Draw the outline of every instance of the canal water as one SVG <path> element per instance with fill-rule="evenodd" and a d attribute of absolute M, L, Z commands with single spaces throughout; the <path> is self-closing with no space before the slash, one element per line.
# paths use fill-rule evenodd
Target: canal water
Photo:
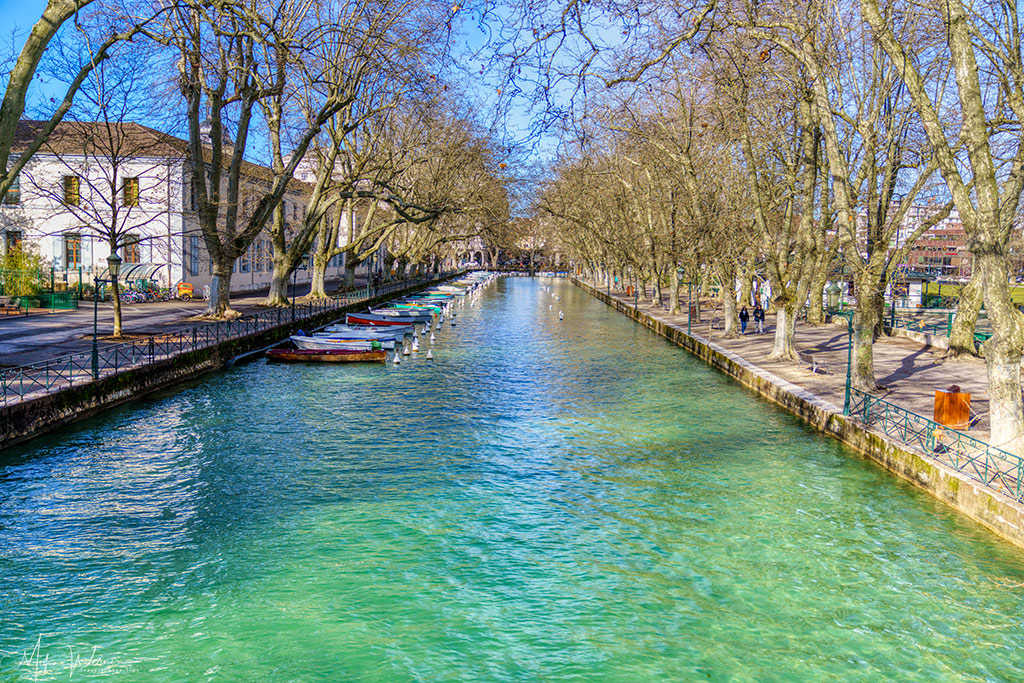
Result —
<path fill-rule="evenodd" d="M 0 680 L 224 681 L 785 680 L 1007 680 L 1024 678 L 1024 554 L 855 455 L 561 280 L 505 279 L 490 286 L 437 334 L 432 363 L 419 354 L 397 366 L 332 367 L 248 364 L 105 414 L 0 455 Z"/>

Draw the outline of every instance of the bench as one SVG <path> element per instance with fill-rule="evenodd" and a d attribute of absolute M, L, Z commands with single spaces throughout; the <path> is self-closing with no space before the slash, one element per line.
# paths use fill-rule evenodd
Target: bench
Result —
<path fill-rule="evenodd" d="M 806 355 L 798 352 L 798 356 L 801 362 L 809 366 L 808 369 L 812 374 L 821 374 L 830 375 L 834 373 L 828 364 L 820 361 L 816 355 Z"/>
<path fill-rule="evenodd" d="M 20 314 L 28 315 L 28 306 L 22 307 L 20 298 L 9 296 L 0 296 L 0 310 L 4 315 L 13 314 L 17 315 Z"/>
<path fill-rule="evenodd" d="M 724 318 L 714 317 L 709 321 L 710 329 L 715 330 L 724 330 L 725 326 L 725 322 Z"/>

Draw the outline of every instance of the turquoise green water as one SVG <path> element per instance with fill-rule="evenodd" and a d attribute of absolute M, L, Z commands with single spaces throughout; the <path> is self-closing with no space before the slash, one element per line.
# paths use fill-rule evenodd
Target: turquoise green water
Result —
<path fill-rule="evenodd" d="M 434 362 L 412 358 L 399 366 L 335 367 L 250 364 L 112 412 L 0 456 L 0 680 L 226 681 L 781 680 L 1024 680 L 1024 554 L 802 425 L 566 283 L 512 278 L 493 285 L 436 336 Z"/>

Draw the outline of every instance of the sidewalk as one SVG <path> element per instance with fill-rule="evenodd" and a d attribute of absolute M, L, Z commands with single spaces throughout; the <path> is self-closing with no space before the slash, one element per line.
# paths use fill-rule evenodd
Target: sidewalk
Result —
<path fill-rule="evenodd" d="M 946 362 L 943 349 L 934 349 L 912 340 L 898 337 L 881 337 L 874 345 L 875 380 L 887 389 L 872 394 L 929 419 L 933 416 L 935 390 L 957 385 L 971 394 L 971 414 L 978 418 L 967 433 L 983 441 L 989 441 L 987 376 L 984 359 L 973 358 Z M 796 363 L 767 360 L 774 342 L 775 315 L 766 317 L 765 334 L 758 335 L 753 324 L 748 325 L 747 334 L 733 339 L 724 338 L 722 329 L 710 329 L 709 322 L 715 315 L 711 302 L 702 300 L 702 322 L 692 321 L 692 332 L 742 357 L 751 363 L 792 383 L 841 408 L 844 401 L 847 357 L 847 325 L 844 319 L 819 327 L 797 322 L 795 344 L 800 356 L 818 365 L 818 373 L 811 372 L 811 363 Z M 649 301 L 639 303 L 637 309 L 685 330 L 687 325 L 686 302 L 682 302 L 683 313 L 669 316 L 666 299 L 664 306 L 657 307 Z M 611 295 L 632 308 L 634 298 L 614 289 Z M 716 317 L 723 317 L 719 306 Z"/>

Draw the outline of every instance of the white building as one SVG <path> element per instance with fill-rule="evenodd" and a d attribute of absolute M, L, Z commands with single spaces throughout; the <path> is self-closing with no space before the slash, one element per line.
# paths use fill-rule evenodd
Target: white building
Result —
<path fill-rule="evenodd" d="M 125 281 L 147 279 L 169 288 L 183 281 L 193 285 L 198 295 L 212 280 L 212 269 L 195 211 L 185 141 L 133 123 L 63 122 L 26 165 L 13 188 L 0 199 L 0 239 L 4 252 L 17 248 L 37 249 L 45 264 L 53 267 L 56 281 L 76 285 L 80 277 L 87 283 L 105 271 L 111 233 L 117 236 Z M 262 234 L 236 262 L 231 283 L 232 291 L 240 292 L 265 288 L 271 280 L 271 244 L 268 236 Z M 271 180 L 269 169 L 247 162 L 243 169 L 242 214 L 256 195 L 265 191 Z M 283 201 L 286 223 L 297 223 L 304 218 L 309 185 L 294 180 Z M 41 122 L 21 121 L 14 153 L 24 150 Z M 341 258 L 334 260 L 326 274 L 328 281 L 340 278 L 344 270 Z M 311 271 L 299 269 L 297 281 L 309 282 Z"/>

